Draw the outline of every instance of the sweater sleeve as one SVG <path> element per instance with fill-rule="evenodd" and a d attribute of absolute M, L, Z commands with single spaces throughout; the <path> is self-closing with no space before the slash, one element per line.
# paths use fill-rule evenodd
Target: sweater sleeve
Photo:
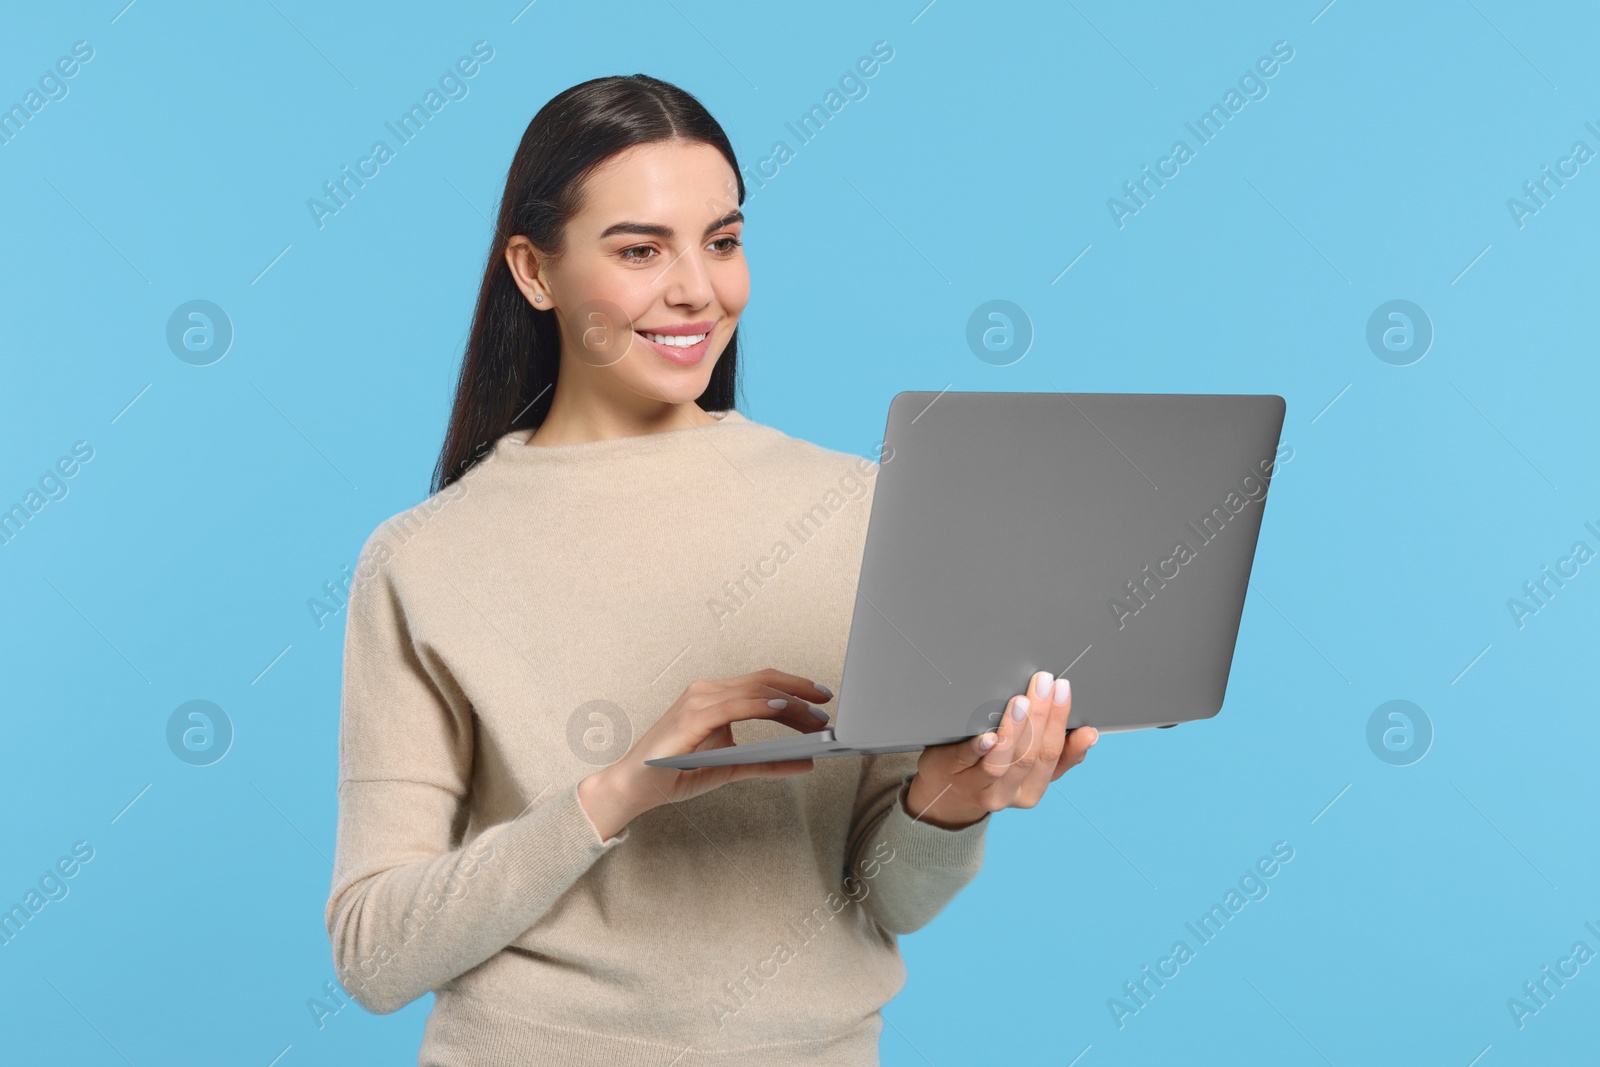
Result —
<path fill-rule="evenodd" d="M 391 1013 L 488 959 L 533 925 L 586 870 L 629 836 L 626 829 L 605 842 L 579 802 L 576 783 L 547 789 L 514 818 L 485 828 L 468 842 L 460 841 L 474 753 L 474 712 L 436 651 L 413 637 L 379 530 L 364 548 L 348 601 L 339 734 L 338 818 L 334 873 L 325 918 L 337 974 L 352 998 L 372 1012 Z"/>
<path fill-rule="evenodd" d="M 909 934 L 929 923 L 976 875 L 981 866 L 989 814 L 959 831 L 947 829 L 913 818 L 904 807 L 905 792 L 916 773 L 917 751 L 865 756 L 851 828 L 850 867 L 844 874 L 848 891 L 856 880 L 866 880 L 870 888 L 861 899 L 878 924 L 893 934 Z"/>

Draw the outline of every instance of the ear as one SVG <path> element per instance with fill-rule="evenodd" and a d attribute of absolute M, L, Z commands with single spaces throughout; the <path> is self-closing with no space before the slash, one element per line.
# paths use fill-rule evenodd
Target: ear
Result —
<path fill-rule="evenodd" d="M 506 263 L 518 288 L 531 305 L 540 310 L 551 310 L 554 306 L 553 298 L 542 276 L 542 268 L 547 260 L 525 235 L 516 235 L 509 240 L 505 252 Z"/>

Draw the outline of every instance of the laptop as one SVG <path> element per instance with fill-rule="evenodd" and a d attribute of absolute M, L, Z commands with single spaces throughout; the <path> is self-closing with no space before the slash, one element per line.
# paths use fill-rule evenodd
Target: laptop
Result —
<path fill-rule="evenodd" d="M 1006 704 L 1040 669 L 1070 679 L 1073 697 L 1068 729 L 1091 725 L 1103 733 L 1169 726 L 1215 716 L 1222 707 L 1271 476 L 1293 449 L 1279 444 L 1286 402 L 1276 395 L 944 391 L 900 391 L 890 403 L 834 719 L 820 731 L 645 761 L 679 769 L 913 750 L 966 739 L 998 726 Z"/>

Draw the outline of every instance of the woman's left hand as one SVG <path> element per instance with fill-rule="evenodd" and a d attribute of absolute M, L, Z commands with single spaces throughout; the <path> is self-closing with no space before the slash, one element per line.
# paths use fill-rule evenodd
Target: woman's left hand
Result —
<path fill-rule="evenodd" d="M 1035 673 L 1029 694 L 1012 697 L 998 729 L 964 741 L 924 748 L 906 797 L 905 807 L 913 817 L 947 829 L 959 829 L 979 821 L 986 814 L 1008 807 L 1033 808 L 1051 783 L 1084 759 L 1088 749 L 1098 741 L 1098 731 L 1091 726 L 1065 731 L 1071 707 L 1070 684 L 1043 671 Z"/>

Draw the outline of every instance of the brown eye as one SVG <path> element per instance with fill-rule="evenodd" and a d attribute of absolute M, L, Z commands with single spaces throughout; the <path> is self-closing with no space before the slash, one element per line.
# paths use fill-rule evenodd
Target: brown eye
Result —
<path fill-rule="evenodd" d="M 642 255 L 636 256 L 631 254 L 636 252 L 645 253 L 652 253 L 654 250 L 648 246 L 635 246 L 622 250 L 619 254 L 625 261 L 639 263 L 646 262 L 650 257 L 647 255 Z"/>

